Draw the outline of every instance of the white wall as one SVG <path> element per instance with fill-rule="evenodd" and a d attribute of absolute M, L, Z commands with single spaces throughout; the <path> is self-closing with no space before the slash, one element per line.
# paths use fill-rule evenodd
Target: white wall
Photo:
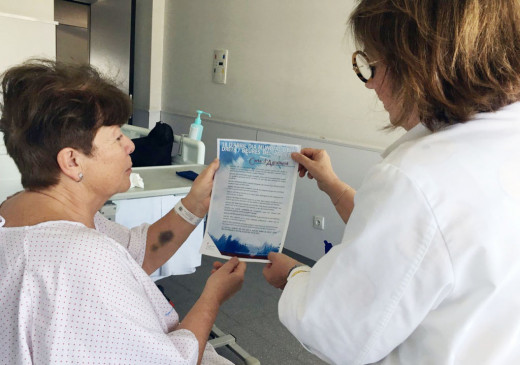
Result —
<path fill-rule="evenodd" d="M 3 13 L 12 14 L 21 16 L 34 18 L 43 21 L 54 21 L 54 0 L 40 0 L 36 1 L 32 0 L 0 0 L 0 12 Z M 23 35 L 23 30 L 19 29 Z M 14 34 L 19 34 L 17 33 L 11 33 Z"/>
<path fill-rule="evenodd" d="M 0 43 L 2 47 L 2 55 L 0 59 L 0 74 L 9 67 L 17 64 L 31 57 L 55 58 L 55 39 L 54 0 L 41 0 L 37 1 L 27 0 L 0 0 Z M 0 203 L 9 195 L 22 189 L 19 173 L 12 159 L 7 155 L 3 141 L 3 136 L 0 131 Z"/>
<path fill-rule="evenodd" d="M 156 122 L 160 120 L 162 97 L 163 44 L 164 40 L 165 0 L 136 0 L 135 41 L 134 55 L 135 59 L 134 82 L 134 107 L 133 124 L 139 126 L 148 128 L 153 128 Z"/>
<path fill-rule="evenodd" d="M 260 1 L 228 0 L 223 1 L 205 0 L 167 0 L 165 11 L 162 112 L 194 115 L 196 109 L 209 111 L 215 119 L 276 131 L 295 132 L 300 135 L 380 149 L 395 139 L 396 135 L 388 135 L 378 130 L 387 122 L 387 116 L 373 91 L 365 88 L 352 71 L 351 54 L 354 48 L 346 34 L 346 21 L 354 4 L 354 0 L 330 0 L 326 1 L 306 0 L 264 0 Z M 212 57 L 214 49 L 229 49 L 227 85 L 212 83 Z"/>
<path fill-rule="evenodd" d="M 37 1 L 25 0 L 9 1 L 11 0 L 0 0 L 0 43 L 2 46 L 2 55 L 0 58 L 0 72 L 2 72 L 7 68 L 23 61 L 30 57 L 46 57 L 55 58 L 55 34 L 54 11 L 54 0 L 41 0 Z"/>

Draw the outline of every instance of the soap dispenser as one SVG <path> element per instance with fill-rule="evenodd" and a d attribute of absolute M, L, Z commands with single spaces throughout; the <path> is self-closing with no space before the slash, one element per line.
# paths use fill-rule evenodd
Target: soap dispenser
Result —
<path fill-rule="evenodd" d="M 197 110 L 198 115 L 194 122 L 191 124 L 189 133 L 188 137 L 195 140 L 201 140 L 202 133 L 203 131 L 203 127 L 201 123 L 201 119 L 200 116 L 201 114 L 205 114 L 211 117 L 211 114 L 205 112 L 200 110 Z"/>

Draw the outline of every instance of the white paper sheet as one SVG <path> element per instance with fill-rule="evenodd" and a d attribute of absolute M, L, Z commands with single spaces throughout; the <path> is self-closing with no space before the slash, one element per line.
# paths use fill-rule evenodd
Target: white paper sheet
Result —
<path fill-rule="evenodd" d="M 272 251 L 281 253 L 287 231 L 293 202 L 298 166 L 289 155 L 293 152 L 299 152 L 301 147 L 297 145 L 241 140 L 218 139 L 217 143 L 220 166 L 215 176 L 206 230 L 200 252 L 207 255 L 227 259 L 235 255 L 244 261 L 267 262 L 267 254 Z"/>

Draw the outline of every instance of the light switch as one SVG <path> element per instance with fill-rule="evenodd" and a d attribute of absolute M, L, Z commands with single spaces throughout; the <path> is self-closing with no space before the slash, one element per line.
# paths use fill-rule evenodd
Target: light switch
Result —
<path fill-rule="evenodd" d="M 213 59 L 213 82 L 222 84 L 226 84 L 227 74 L 228 50 L 214 50 Z"/>

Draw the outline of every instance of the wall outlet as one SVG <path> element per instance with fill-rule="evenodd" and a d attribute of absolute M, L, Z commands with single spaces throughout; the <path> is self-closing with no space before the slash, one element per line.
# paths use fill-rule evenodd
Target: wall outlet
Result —
<path fill-rule="evenodd" d="M 228 51 L 229 50 L 214 50 L 213 57 L 213 70 L 212 68 L 213 76 L 213 82 L 222 84 L 226 84 L 227 76 Z"/>
<path fill-rule="evenodd" d="M 321 230 L 324 230 L 324 216 L 313 216 L 313 228 Z"/>

